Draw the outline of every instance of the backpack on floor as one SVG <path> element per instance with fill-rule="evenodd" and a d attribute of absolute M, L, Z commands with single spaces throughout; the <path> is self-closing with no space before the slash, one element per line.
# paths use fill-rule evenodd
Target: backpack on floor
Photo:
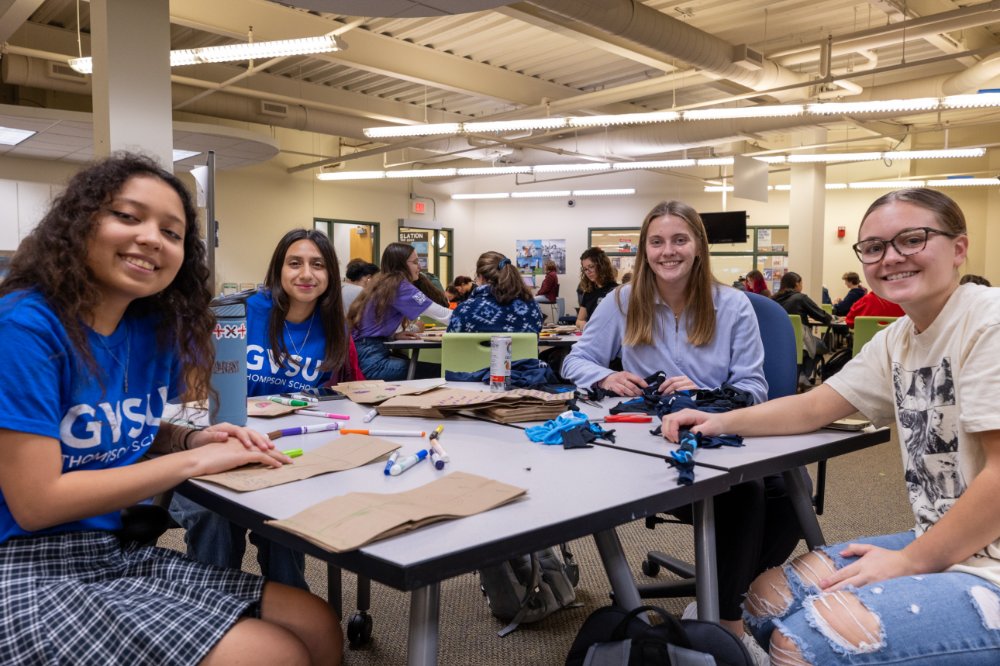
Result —
<path fill-rule="evenodd" d="M 662 609 L 652 606 L 643 606 L 628 612 L 616 605 L 597 609 L 585 620 L 572 644 L 566 660 L 566 666 L 754 666 L 751 657 L 741 640 L 717 623 L 695 620 L 679 620 Z M 651 625 L 639 617 L 645 611 L 655 615 L 659 623 Z"/>
<path fill-rule="evenodd" d="M 493 615 L 509 624 L 497 633 L 501 637 L 513 632 L 519 624 L 537 621 L 562 608 L 578 606 L 574 589 L 579 581 L 579 569 L 565 543 L 558 547 L 551 547 L 508 560 L 501 564 L 479 569 L 480 585 Z"/>

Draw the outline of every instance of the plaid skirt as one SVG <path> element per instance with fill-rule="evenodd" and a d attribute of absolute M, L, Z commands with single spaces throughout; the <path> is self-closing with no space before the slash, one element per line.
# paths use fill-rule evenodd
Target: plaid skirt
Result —
<path fill-rule="evenodd" d="M 264 579 L 250 574 L 204 565 L 171 550 L 153 547 L 123 546 L 113 534 L 95 531 L 12 539 L 0 545 L 0 664 L 64 664 L 104 666 L 108 664 L 198 664 L 240 617 L 259 617 Z"/>

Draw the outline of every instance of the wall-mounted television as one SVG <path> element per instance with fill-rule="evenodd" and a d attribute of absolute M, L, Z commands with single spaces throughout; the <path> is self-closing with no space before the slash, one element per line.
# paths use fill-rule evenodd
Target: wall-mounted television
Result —
<path fill-rule="evenodd" d="M 744 243 L 747 239 L 747 211 L 729 211 L 727 212 L 709 212 L 700 214 L 706 229 L 709 244 L 734 243 Z"/>

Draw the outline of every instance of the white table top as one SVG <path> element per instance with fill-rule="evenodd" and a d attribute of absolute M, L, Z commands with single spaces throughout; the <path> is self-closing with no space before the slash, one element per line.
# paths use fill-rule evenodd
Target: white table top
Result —
<path fill-rule="evenodd" d="M 283 518 L 326 499 L 352 491 L 398 492 L 424 485 L 454 469 L 470 472 L 529 489 L 525 497 L 508 505 L 474 516 L 435 524 L 343 554 L 326 554 L 292 535 L 263 525 L 258 532 L 402 590 L 413 589 L 529 551 L 586 535 L 716 494 L 728 487 L 724 471 L 700 470 L 695 486 L 676 486 L 677 472 L 660 460 L 599 447 L 567 450 L 531 442 L 523 432 L 513 427 L 461 418 L 438 420 L 379 416 L 367 425 L 360 418 L 369 408 L 342 400 L 319 403 L 319 409 L 352 415 L 346 427 L 433 430 L 440 422 L 445 426 L 440 441 L 452 460 L 441 472 L 425 461 L 397 477 L 384 476 L 381 463 L 243 494 L 208 483 L 192 481 L 180 490 L 237 522 L 258 524 L 264 517 Z M 251 425 L 265 431 L 310 423 L 322 423 L 323 419 L 298 414 L 277 419 L 251 419 Z M 330 432 L 277 439 L 280 447 L 310 449 L 334 440 L 341 435 Z M 386 437 L 401 444 L 404 455 L 427 446 L 427 439 Z"/>

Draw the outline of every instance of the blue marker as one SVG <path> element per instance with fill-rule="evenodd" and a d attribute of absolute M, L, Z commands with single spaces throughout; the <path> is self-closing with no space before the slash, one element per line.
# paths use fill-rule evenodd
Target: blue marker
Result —
<path fill-rule="evenodd" d="M 390 475 L 391 471 L 399 456 L 399 449 L 393 451 L 387 461 L 384 470 L 384 475 Z"/>
<path fill-rule="evenodd" d="M 428 453 L 427 450 L 421 450 L 416 453 L 400 460 L 393 465 L 390 470 L 390 475 L 395 476 L 399 475 L 408 469 L 428 457 Z"/>
<path fill-rule="evenodd" d="M 445 467 L 445 462 L 442 458 L 437 452 L 437 451 L 432 449 L 430 454 L 431 460 L 436 470 L 441 470 Z"/>

